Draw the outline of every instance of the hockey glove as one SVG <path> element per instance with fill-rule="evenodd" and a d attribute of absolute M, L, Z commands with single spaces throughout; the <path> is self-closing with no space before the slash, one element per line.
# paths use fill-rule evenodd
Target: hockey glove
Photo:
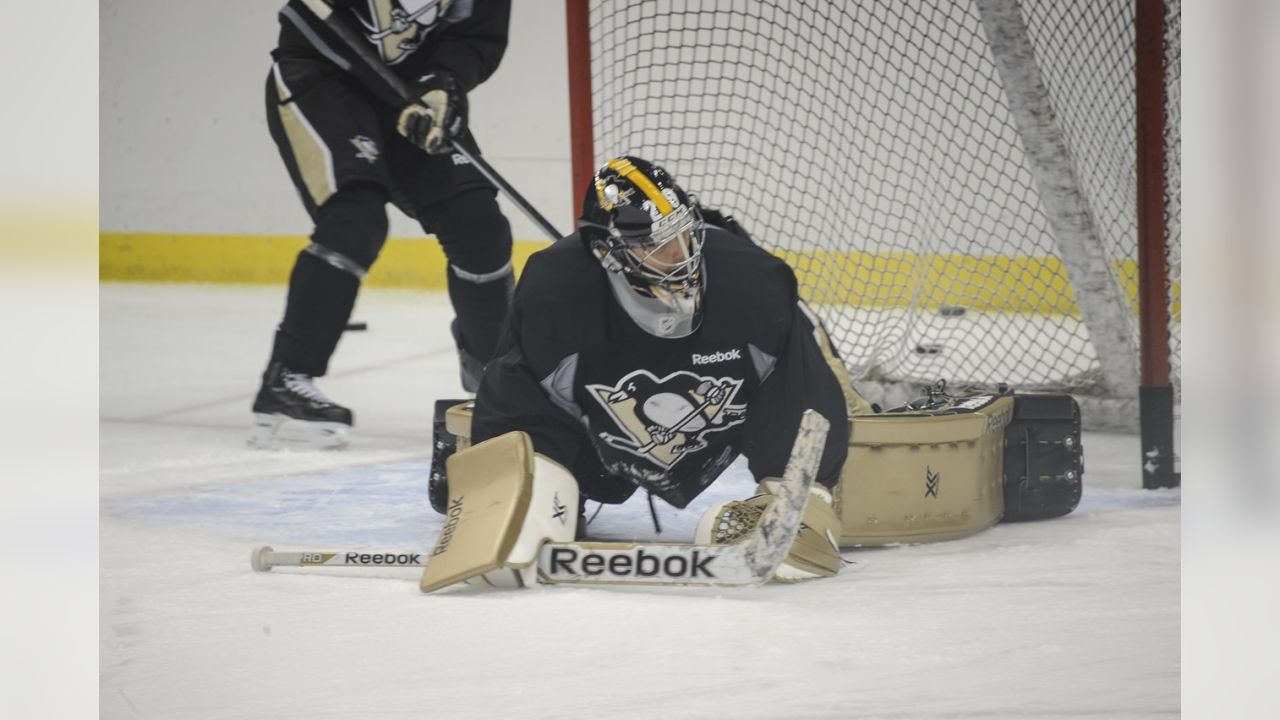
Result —
<path fill-rule="evenodd" d="M 832 506 L 831 492 L 826 488 L 816 484 L 811 487 L 809 499 L 805 506 L 802 523 L 788 554 L 775 573 L 774 581 L 789 582 L 835 576 L 843 563 L 839 551 L 837 539 L 841 532 L 841 523 Z M 757 495 L 747 499 L 723 502 L 709 508 L 704 514 L 695 533 L 695 543 L 716 545 L 727 544 L 737 541 L 754 529 L 764 511 L 774 499 L 769 487 L 774 480 L 767 478 L 760 484 Z"/>
<path fill-rule="evenodd" d="M 418 101 L 407 106 L 401 111 L 397 125 L 398 132 L 414 144 L 431 154 L 443 154 L 452 150 L 452 141 L 464 132 L 466 125 L 467 103 L 465 93 L 452 75 L 445 73 L 426 75 L 419 87 L 420 96 Z"/>

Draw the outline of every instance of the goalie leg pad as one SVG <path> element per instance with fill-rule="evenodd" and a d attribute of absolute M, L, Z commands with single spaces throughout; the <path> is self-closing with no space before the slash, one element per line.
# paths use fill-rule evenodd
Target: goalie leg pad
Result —
<path fill-rule="evenodd" d="M 578 497 L 576 481 L 563 467 L 534 453 L 527 433 L 514 431 L 457 452 L 446 460 L 449 495 L 445 513 L 446 519 L 419 586 L 426 593 L 464 581 L 507 587 L 530 585 L 536 580 L 536 557 L 544 541 L 570 542 L 576 533 Z"/>
<path fill-rule="evenodd" d="M 456 433 L 454 416 L 464 411 L 470 413 L 471 401 L 459 400 L 437 400 L 435 404 L 433 423 L 433 452 L 428 485 L 428 495 L 430 504 L 435 511 L 446 515 L 448 494 L 446 463 L 449 457 L 459 450 L 463 450 L 469 447 L 469 435 Z"/>
<path fill-rule="evenodd" d="M 834 576 L 843 562 L 839 553 L 840 521 L 833 507 L 831 493 L 823 486 L 813 485 L 803 514 L 801 526 L 787 556 L 774 575 L 775 581 L 790 582 Z M 770 478 L 760 484 L 758 494 L 748 499 L 723 502 L 709 508 L 704 514 L 695 533 L 695 543 L 717 545 L 730 544 L 740 539 L 754 529 L 764 511 L 774 499 L 769 490 Z"/>
<path fill-rule="evenodd" d="M 1014 400 L 1008 395 L 985 394 L 955 398 L 940 407 L 917 411 L 907 408 L 851 418 L 849 453 L 837 488 L 842 524 L 841 546 L 875 546 L 888 544 L 936 542 L 964 537 L 993 526 L 1003 514 L 1002 466 L 1005 428 L 1012 417 Z"/>

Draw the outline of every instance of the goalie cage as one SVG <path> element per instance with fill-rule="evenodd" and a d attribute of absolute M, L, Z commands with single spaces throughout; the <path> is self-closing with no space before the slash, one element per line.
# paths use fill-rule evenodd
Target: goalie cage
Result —
<path fill-rule="evenodd" d="M 953 387 L 991 388 L 1002 382 L 1020 389 L 1068 392 L 1078 397 L 1088 429 L 1142 430 L 1144 487 L 1177 485 L 1175 429 L 1180 382 L 1180 0 L 910 0 L 893 3 L 832 0 L 790 5 L 746 0 L 567 0 L 573 198 L 605 157 L 629 152 L 658 161 L 710 205 L 733 213 L 761 244 L 790 261 L 806 299 L 819 311 L 859 391 L 885 408 L 901 404 L 941 377 Z"/>

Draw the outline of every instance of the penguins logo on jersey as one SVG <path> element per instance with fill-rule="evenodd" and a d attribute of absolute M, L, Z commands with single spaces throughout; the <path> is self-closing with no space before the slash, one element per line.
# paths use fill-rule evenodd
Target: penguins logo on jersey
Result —
<path fill-rule="evenodd" d="M 600 433 L 600 438 L 611 446 L 648 459 L 667 470 L 687 455 L 707 447 L 705 436 L 709 433 L 725 430 L 745 421 L 746 404 L 732 404 L 743 383 L 742 379 L 706 377 L 682 370 L 660 379 L 645 370 L 637 370 L 622 378 L 615 386 L 587 385 L 589 393 L 611 417 L 622 434 Z"/>
<path fill-rule="evenodd" d="M 369 18 L 357 16 L 367 32 L 365 37 L 378 48 L 382 61 L 388 65 L 394 65 L 404 60 L 422 45 L 427 35 L 441 22 L 456 22 L 470 15 L 472 3 L 466 0 L 368 0 Z"/>

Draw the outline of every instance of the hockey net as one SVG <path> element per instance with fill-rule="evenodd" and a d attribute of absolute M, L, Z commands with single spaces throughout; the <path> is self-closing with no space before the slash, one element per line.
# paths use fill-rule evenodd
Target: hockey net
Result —
<path fill-rule="evenodd" d="M 586 0 L 590 77 L 590 143 L 575 142 L 575 175 L 619 154 L 635 154 L 662 164 L 704 204 L 734 215 L 759 243 L 791 261 L 805 296 L 824 320 L 857 388 L 872 401 L 894 406 L 941 378 L 952 388 L 965 386 L 1060 390 L 1078 395 L 1090 427 L 1136 428 L 1139 352 L 1135 140 L 1134 10 L 1131 2 L 1115 0 L 918 0 L 782 3 L 747 0 Z M 1171 383 L 1180 386 L 1179 3 L 1166 1 L 1166 219 L 1168 242 Z"/>

